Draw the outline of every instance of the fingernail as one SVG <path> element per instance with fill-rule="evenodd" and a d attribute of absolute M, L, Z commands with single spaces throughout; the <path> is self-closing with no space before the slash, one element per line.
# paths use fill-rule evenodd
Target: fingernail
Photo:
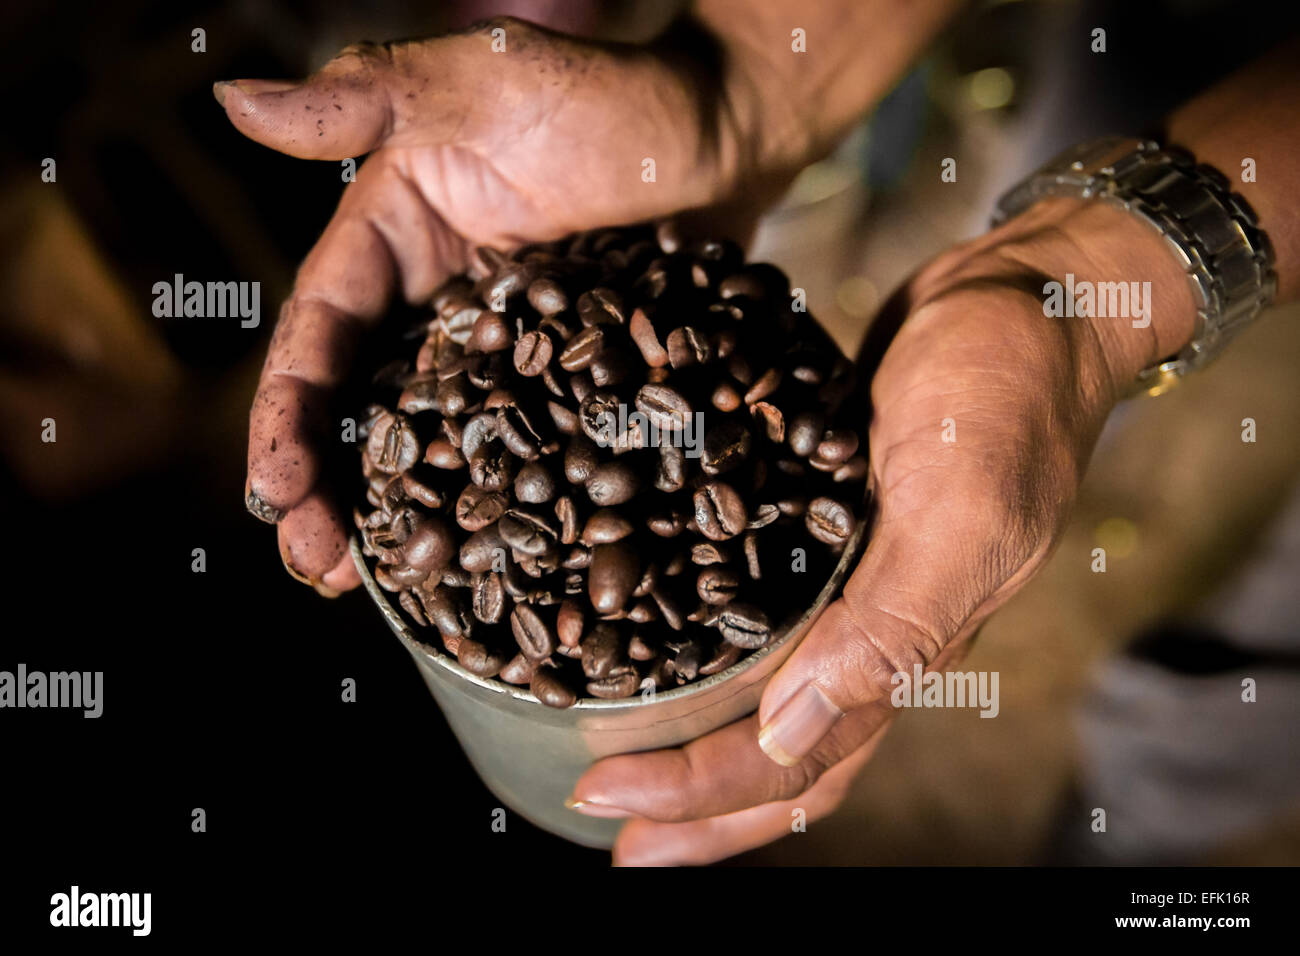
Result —
<path fill-rule="evenodd" d="M 627 818 L 637 816 L 635 813 L 618 808 L 590 801 L 575 800 L 571 797 L 565 799 L 565 807 L 591 817 L 617 819 Z"/>
<path fill-rule="evenodd" d="M 826 735 L 844 714 L 815 684 L 809 683 L 784 704 L 771 721 L 759 731 L 758 741 L 762 750 L 776 763 L 789 767 L 797 765 Z"/>
<path fill-rule="evenodd" d="M 271 93 L 283 92 L 294 89 L 301 85 L 300 81 L 287 80 L 242 79 L 229 82 L 242 92 L 248 95 L 257 95 Z"/>
<path fill-rule="evenodd" d="M 219 81 L 214 83 L 212 88 L 213 94 L 218 103 L 224 106 L 225 95 L 228 88 L 231 84 L 227 81 Z"/>
<path fill-rule="evenodd" d="M 256 492 L 246 487 L 245 500 L 246 509 L 253 515 L 268 524 L 275 524 L 284 518 L 286 512 L 268 503 Z"/>
<path fill-rule="evenodd" d="M 329 599 L 334 599 L 340 596 L 342 592 L 335 589 L 327 585 L 322 580 L 318 580 L 311 583 L 318 594 Z"/>

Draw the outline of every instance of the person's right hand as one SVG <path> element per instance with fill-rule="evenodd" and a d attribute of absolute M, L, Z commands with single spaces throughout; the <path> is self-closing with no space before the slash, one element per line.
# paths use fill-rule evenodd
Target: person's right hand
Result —
<path fill-rule="evenodd" d="M 338 161 L 372 153 L 349 185 L 331 222 L 304 262 L 279 319 L 251 411 L 246 505 L 253 514 L 277 525 L 281 554 L 290 573 L 330 596 L 360 583 L 347 549 L 348 522 L 324 490 L 318 444 L 325 439 L 328 395 L 346 375 L 357 333 L 383 317 L 397 288 L 411 304 L 427 299 L 441 281 L 464 268 L 477 245 L 507 248 L 591 228 L 647 220 L 684 210 L 728 206 L 745 190 L 749 209 L 781 184 L 784 166 L 754 146 L 752 100 L 744 84 L 723 83 L 699 68 L 700 57 L 676 59 L 651 47 L 602 46 L 567 38 L 513 19 L 498 19 L 466 32 L 435 39 L 349 47 L 304 82 L 245 80 L 217 84 L 213 91 L 236 128 L 259 143 L 300 158 Z M 493 52 L 494 30 L 504 30 L 505 52 Z"/>

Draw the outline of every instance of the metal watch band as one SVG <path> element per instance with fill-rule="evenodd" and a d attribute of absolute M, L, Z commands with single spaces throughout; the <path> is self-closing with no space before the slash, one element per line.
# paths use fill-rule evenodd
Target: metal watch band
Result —
<path fill-rule="evenodd" d="M 1061 154 L 1008 192 L 999 200 L 992 224 L 999 225 L 1043 197 L 1060 196 L 1100 200 L 1134 213 L 1157 229 L 1187 275 L 1197 304 L 1196 332 L 1183 350 L 1142 371 L 1136 388 L 1157 394 L 1170 388 L 1184 373 L 1205 365 L 1274 298 L 1276 287 L 1273 249 L 1253 210 L 1219 171 L 1197 162 L 1189 152 L 1176 147 L 1160 147 L 1155 141 L 1114 137 L 1080 144 Z"/>

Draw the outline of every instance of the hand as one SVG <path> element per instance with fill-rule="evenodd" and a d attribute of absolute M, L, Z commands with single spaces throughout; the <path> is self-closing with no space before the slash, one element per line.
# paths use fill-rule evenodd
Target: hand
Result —
<path fill-rule="evenodd" d="M 948 251 L 922 270 L 892 301 L 872 333 L 897 330 L 875 372 L 871 390 L 870 461 L 878 512 L 869 547 L 846 587 L 767 686 L 757 714 L 673 750 L 605 758 L 590 769 L 574 788 L 579 811 L 602 816 L 631 816 L 614 849 L 616 864 L 704 863 L 751 849 L 790 832 L 793 808 L 802 808 L 810 821 L 835 809 L 893 717 L 891 676 L 919 665 L 938 671 L 957 663 L 978 626 L 1042 567 L 1066 522 L 1093 444 L 1112 406 L 1140 369 L 1177 350 L 1191 335 L 1192 300 L 1183 277 L 1156 233 L 1133 216 L 1098 204 L 1052 199 L 980 239 Z M 1152 281 L 1151 327 L 1136 330 L 1129 319 L 1045 318 L 1043 285 L 1068 273 L 1092 281 Z M 862 356 L 869 372 L 879 351 L 873 336 Z"/>
<path fill-rule="evenodd" d="M 740 217 L 742 190 L 749 210 L 779 187 L 797 164 L 758 145 L 751 86 L 732 70 L 724 79 L 699 66 L 709 60 L 698 48 L 685 60 L 657 48 L 599 46 L 569 39 L 513 19 L 498 19 L 472 31 L 430 40 L 350 47 L 304 82 L 237 81 L 213 89 L 237 129 L 263 144 L 301 158 L 339 160 L 372 153 L 345 192 L 337 212 L 299 271 L 293 294 L 283 307 L 251 411 L 246 499 L 250 512 L 277 525 L 281 553 L 290 572 L 329 596 L 360 583 L 346 548 L 348 523 L 322 487 L 320 454 L 328 394 L 345 376 L 355 338 L 384 315 L 396 288 L 412 303 L 426 300 L 446 276 L 464 270 L 475 246 L 503 247 L 705 207 Z M 507 52 L 494 53 L 492 30 L 503 29 Z M 647 157 L 655 162 L 654 182 L 642 181 Z M 741 239 L 744 227 L 732 221 L 726 232 Z"/>

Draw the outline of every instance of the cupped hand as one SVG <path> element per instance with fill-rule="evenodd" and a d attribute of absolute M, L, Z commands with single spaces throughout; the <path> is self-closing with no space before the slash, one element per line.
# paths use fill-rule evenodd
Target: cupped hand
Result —
<path fill-rule="evenodd" d="M 680 58 L 654 47 L 602 46 L 574 40 L 513 19 L 496 19 L 466 32 L 429 40 L 349 47 L 305 82 L 245 80 L 217 84 L 214 91 L 234 126 L 257 142 L 300 158 L 339 161 L 369 154 L 320 239 L 300 268 L 292 295 L 283 307 L 251 411 L 246 502 L 253 514 L 277 525 L 282 558 L 290 572 L 329 596 L 360 583 L 346 548 L 348 523 L 320 480 L 328 394 L 344 380 L 357 335 L 383 317 L 396 290 L 411 304 L 426 300 L 445 277 L 465 269 L 476 246 L 511 248 L 524 242 L 557 238 L 577 230 L 642 221 L 685 210 L 712 208 L 737 213 L 742 188 L 752 204 L 779 185 L 783 172 L 766 169 L 746 135 L 747 95 L 701 67 L 708 57 Z"/>
<path fill-rule="evenodd" d="M 675 749 L 606 758 L 581 777 L 572 798 L 579 813 L 631 818 L 617 839 L 616 864 L 705 863 L 753 848 L 790 833 L 795 808 L 810 822 L 838 807 L 895 713 L 890 701 L 893 674 L 945 669 L 961 659 L 975 629 L 1041 567 L 1066 524 L 1078 483 L 1105 417 L 1136 372 L 1169 350 L 1152 329 L 1134 329 L 1127 320 L 1046 318 L 1042 285 L 1071 271 L 1081 280 L 1154 279 L 1155 310 L 1191 310 L 1191 298 L 1158 236 L 1129 215 L 1103 206 L 1060 200 L 1044 202 L 979 240 L 952 249 L 924 268 L 891 301 L 864 349 L 865 370 L 876 368 L 871 390 L 870 460 L 877 512 L 869 547 L 842 592 L 766 688 L 757 714 Z"/>

